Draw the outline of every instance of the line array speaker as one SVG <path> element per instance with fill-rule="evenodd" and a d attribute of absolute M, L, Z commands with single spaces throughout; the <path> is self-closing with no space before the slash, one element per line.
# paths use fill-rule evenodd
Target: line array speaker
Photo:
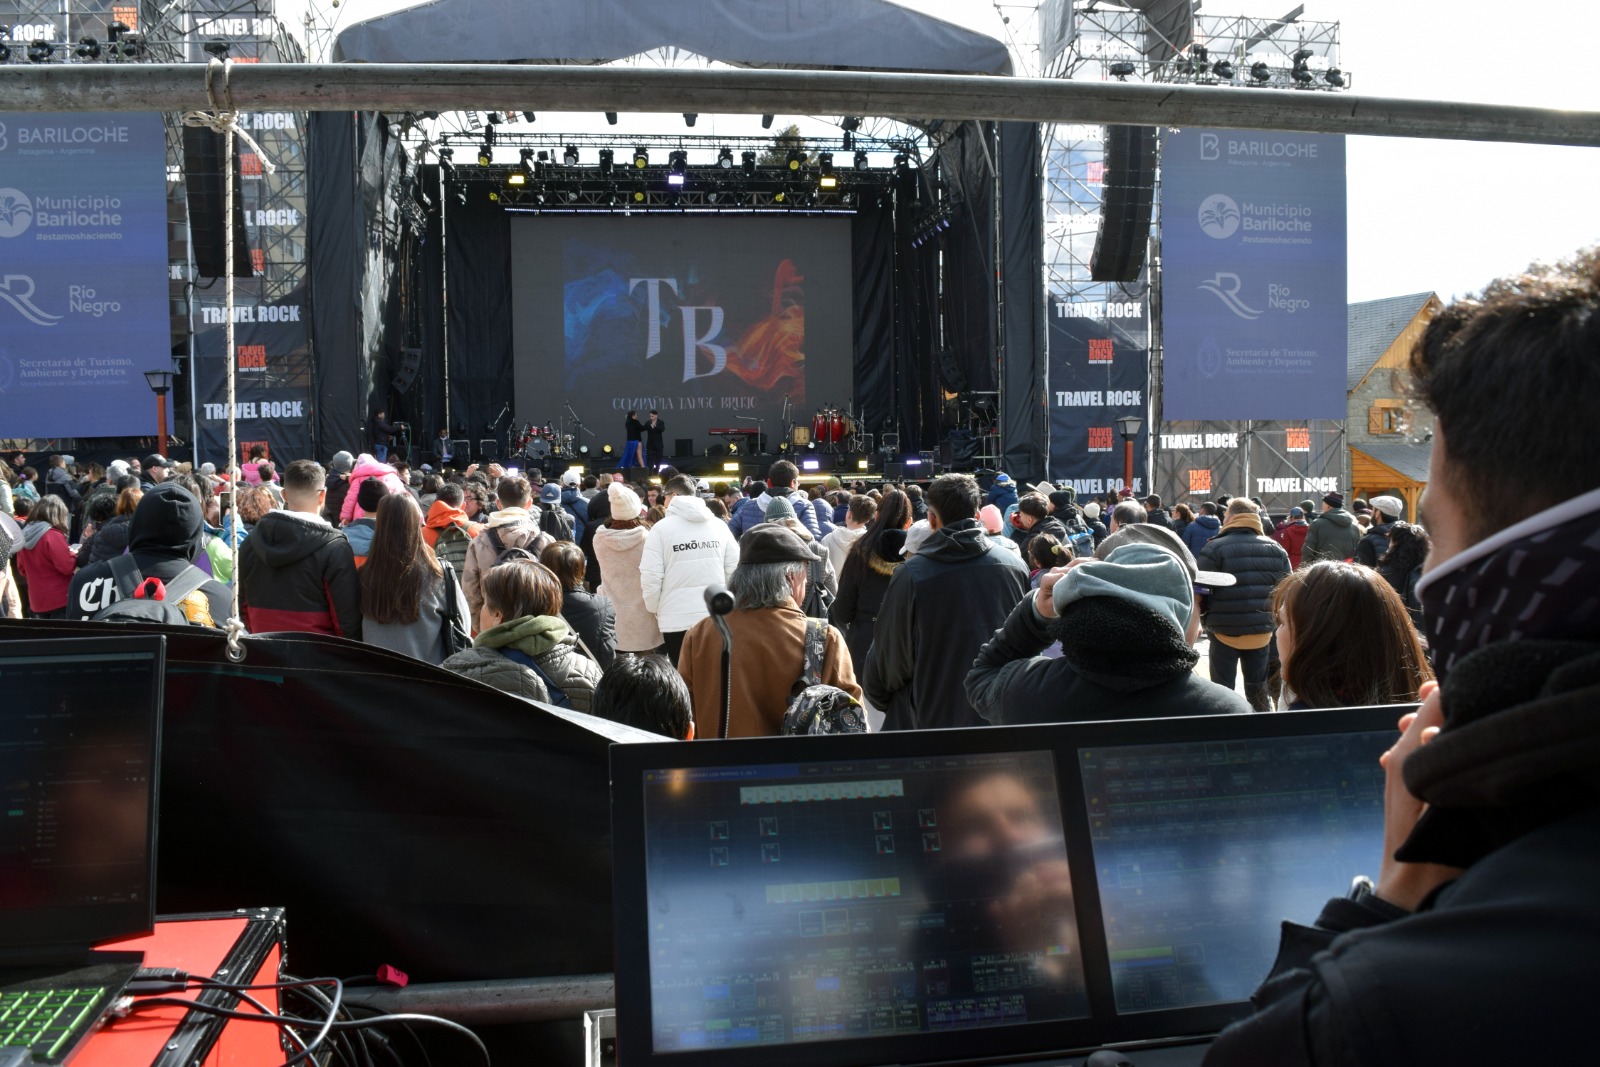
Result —
<path fill-rule="evenodd" d="M 183 130 L 184 175 L 191 246 L 197 274 L 202 277 L 219 278 L 226 274 L 226 231 L 223 217 L 225 197 L 222 135 L 206 128 L 185 126 Z M 233 276 L 237 278 L 249 278 L 255 275 L 246 231 L 239 163 L 236 156 L 230 168 L 235 191 L 233 209 L 234 259 Z"/>
<path fill-rule="evenodd" d="M 1145 260 L 1150 234 L 1156 162 L 1156 132 L 1155 127 L 1112 125 L 1106 128 L 1101 215 L 1090 266 L 1093 281 L 1126 283 L 1136 281 Z"/>

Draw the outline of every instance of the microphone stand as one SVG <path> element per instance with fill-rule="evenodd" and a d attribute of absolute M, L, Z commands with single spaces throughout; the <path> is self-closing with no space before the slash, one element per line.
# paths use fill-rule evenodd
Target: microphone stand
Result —
<path fill-rule="evenodd" d="M 730 719 L 731 683 L 731 659 L 732 637 L 725 616 L 734 609 L 736 603 L 733 594 L 722 585 L 709 585 L 704 590 L 704 602 L 721 637 L 722 643 L 721 663 L 722 677 L 719 734 L 719 739 L 727 739 Z"/>

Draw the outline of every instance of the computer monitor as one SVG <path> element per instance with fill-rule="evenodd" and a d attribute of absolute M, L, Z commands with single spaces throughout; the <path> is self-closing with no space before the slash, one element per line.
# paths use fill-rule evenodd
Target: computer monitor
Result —
<path fill-rule="evenodd" d="M 158 636 L 132 635 L 103 638 L 0 641 L 0 862 L 0 948 L 9 950 L 52 945 L 89 945 L 92 941 L 151 930 L 154 916 L 154 854 L 165 638 Z"/>

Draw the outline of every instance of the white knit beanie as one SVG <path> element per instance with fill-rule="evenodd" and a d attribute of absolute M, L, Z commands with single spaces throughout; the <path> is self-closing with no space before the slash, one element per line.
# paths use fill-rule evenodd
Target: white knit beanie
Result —
<path fill-rule="evenodd" d="M 641 516 L 642 504 L 637 494 L 623 482 L 613 482 L 607 489 L 612 519 L 616 521 L 636 520 Z"/>

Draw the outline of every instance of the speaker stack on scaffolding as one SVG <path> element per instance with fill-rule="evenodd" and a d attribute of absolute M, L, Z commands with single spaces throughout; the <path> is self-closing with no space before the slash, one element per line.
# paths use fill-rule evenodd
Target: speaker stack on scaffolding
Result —
<path fill-rule="evenodd" d="M 1101 215 L 1090 266 L 1092 281 L 1129 283 L 1137 280 L 1146 256 L 1150 231 L 1156 170 L 1157 136 L 1155 127 L 1113 125 L 1106 127 Z"/>

